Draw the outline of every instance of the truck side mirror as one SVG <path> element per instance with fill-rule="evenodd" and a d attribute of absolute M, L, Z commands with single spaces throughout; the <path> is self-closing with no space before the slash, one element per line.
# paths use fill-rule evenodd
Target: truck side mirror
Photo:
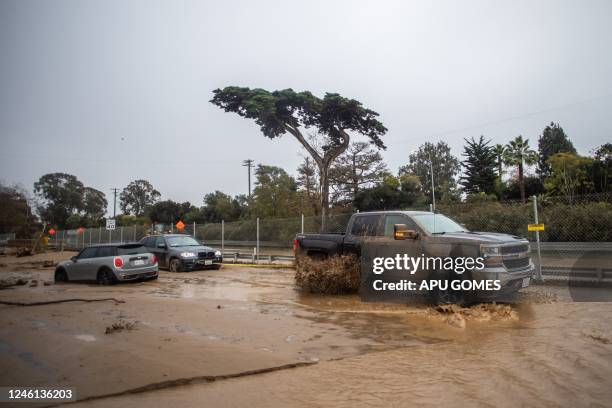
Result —
<path fill-rule="evenodd" d="M 408 226 L 405 224 L 395 224 L 394 227 L 394 240 L 416 239 L 418 238 L 418 232 L 408 229 Z"/>

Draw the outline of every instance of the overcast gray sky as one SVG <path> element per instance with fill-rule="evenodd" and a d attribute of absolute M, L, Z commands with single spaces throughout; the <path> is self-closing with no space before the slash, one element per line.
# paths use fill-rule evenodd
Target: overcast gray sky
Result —
<path fill-rule="evenodd" d="M 246 169 L 240 166 L 243 159 L 283 167 L 292 174 L 302 158 L 298 142 L 288 135 L 273 141 L 263 137 L 253 122 L 222 111 L 209 103 L 212 89 L 229 85 L 282 89 L 309 90 L 320 96 L 327 91 L 358 99 L 378 113 L 387 127 L 385 160 L 393 171 L 407 162 L 408 153 L 426 141 L 445 140 L 459 157 L 464 138 L 482 134 L 500 144 L 521 133 L 536 147 L 539 134 L 550 121 L 559 122 L 582 155 L 612 139 L 612 1 L 430 1 L 61 1 L 0 0 L 0 179 L 32 189 L 32 183 L 46 172 L 67 172 L 109 195 L 111 187 L 123 187 L 136 178 L 147 179 L 167 198 L 201 205 L 203 194 L 217 189 L 231 194 L 246 193 Z"/>

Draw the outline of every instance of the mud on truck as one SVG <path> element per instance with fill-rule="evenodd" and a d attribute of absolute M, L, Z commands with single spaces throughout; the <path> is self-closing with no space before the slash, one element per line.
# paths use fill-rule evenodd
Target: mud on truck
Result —
<path fill-rule="evenodd" d="M 461 279 L 482 280 L 499 280 L 501 287 L 500 291 L 474 294 L 469 295 L 448 290 L 432 293 L 433 300 L 438 303 L 470 303 L 474 301 L 490 300 L 511 297 L 519 290 L 528 286 L 535 272 L 535 268 L 529 256 L 529 243 L 525 238 L 501 233 L 471 231 L 452 219 L 442 214 L 420 211 L 378 211 L 352 214 L 344 233 L 298 234 L 294 241 L 294 251 L 297 259 L 301 257 L 324 258 L 331 256 L 352 254 L 360 258 L 366 241 L 369 247 L 392 247 L 394 252 L 405 254 L 411 257 L 483 257 L 484 268 L 468 270 L 461 275 Z M 425 271 L 424 279 L 453 279 L 450 271 Z"/>

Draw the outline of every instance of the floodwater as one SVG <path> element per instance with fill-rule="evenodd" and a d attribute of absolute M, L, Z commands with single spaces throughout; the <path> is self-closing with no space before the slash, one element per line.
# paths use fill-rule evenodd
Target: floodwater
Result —
<path fill-rule="evenodd" d="M 123 407 L 174 406 L 249 406 L 253 407 L 320 406 L 512 406 L 612 406 L 612 302 L 572 302 L 574 293 L 563 287 L 530 287 L 519 296 L 516 304 L 484 304 L 467 308 L 371 303 L 362 303 L 358 296 L 329 296 L 305 295 L 294 288 L 292 270 L 281 269 L 225 267 L 221 270 L 174 274 L 162 272 L 159 281 L 102 287 L 82 284 L 20 286 L 0 291 L 3 300 L 28 301 L 68 298 L 119 298 L 126 302 L 66 303 L 36 307 L 3 306 L 0 315 L 0 354 L 5 370 L 0 370 L 0 383 L 9 384 L 76 386 L 80 398 L 99 398 L 80 402 L 76 406 Z M 34 278 L 42 282 L 52 280 L 52 270 L 2 270 L 3 278 Z M 107 335 L 104 329 L 119 321 L 137 322 L 135 329 Z M 300 361 L 314 364 L 264 373 L 257 370 L 286 366 Z M 200 376 L 219 379 L 178 386 Z M 597 290 L 593 298 L 609 298 L 611 290 Z M 143 386 L 147 392 L 128 393 Z M 147 387 L 168 382 L 166 388 Z M 237 373 L 247 373 L 237 378 L 226 378 Z"/>
<path fill-rule="evenodd" d="M 204 298 L 244 302 L 255 308 L 281 315 L 291 314 L 312 323 L 331 326 L 331 330 L 346 331 L 352 338 L 369 340 L 370 344 L 352 355 L 322 360 L 311 366 L 201 384 L 178 387 L 87 402 L 82 405 L 123 407 L 144 406 L 327 406 L 344 407 L 367 406 L 436 406 L 445 405 L 466 406 L 612 406 L 612 303 L 573 303 L 566 287 L 531 287 L 520 296 L 515 305 L 477 305 L 466 309 L 456 308 L 440 310 L 427 305 L 408 305 L 362 303 L 357 296 L 323 296 L 303 295 L 293 288 L 291 271 L 250 269 L 202 280 L 170 277 L 171 282 L 150 288 L 153 296 L 191 299 Z"/>

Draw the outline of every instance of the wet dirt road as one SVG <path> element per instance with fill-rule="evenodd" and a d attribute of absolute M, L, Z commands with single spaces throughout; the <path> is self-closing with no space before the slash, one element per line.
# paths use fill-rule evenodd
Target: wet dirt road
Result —
<path fill-rule="evenodd" d="M 119 393 L 114 397 L 81 402 L 76 406 L 315 406 L 434 406 L 451 404 L 462 406 L 611 406 L 612 394 L 612 303 L 572 303 L 564 288 L 530 288 L 518 306 L 476 307 L 454 313 L 441 313 L 427 306 L 362 304 L 356 296 L 303 296 L 293 288 L 293 270 L 227 267 L 222 270 L 178 274 L 162 273 L 160 281 L 107 287 L 81 284 L 22 286 L 0 291 L 0 300 L 30 301 L 78 297 L 94 298 L 113 297 L 126 302 L 70 303 L 31 307 L 0 306 L 0 355 L 5 369 L 0 374 L 1 385 L 75 385 L 80 399 Z M 42 281 L 50 279 L 51 270 L 24 271 L 1 270 L 2 277 L 27 274 Z M 118 322 L 134 324 L 133 328 L 105 334 L 107 328 Z M 133 394 L 124 393 L 141 387 L 164 388 Z M 255 374 L 260 369 L 282 370 Z M 239 373 L 247 374 L 238 378 L 227 378 Z"/>

